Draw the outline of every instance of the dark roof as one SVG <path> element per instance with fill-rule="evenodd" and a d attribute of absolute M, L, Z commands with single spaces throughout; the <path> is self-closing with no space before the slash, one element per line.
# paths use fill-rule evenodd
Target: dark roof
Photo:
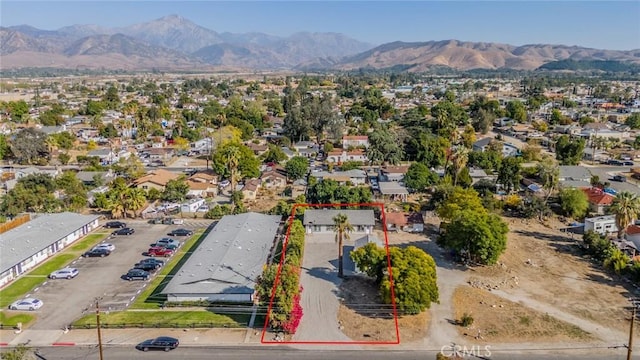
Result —
<path fill-rule="evenodd" d="M 355 226 L 368 225 L 374 226 L 375 224 L 374 210 L 359 210 L 315 209 L 307 209 L 304 214 L 304 225 L 333 225 L 334 223 L 333 218 L 341 213 L 346 215 L 350 224 Z"/>

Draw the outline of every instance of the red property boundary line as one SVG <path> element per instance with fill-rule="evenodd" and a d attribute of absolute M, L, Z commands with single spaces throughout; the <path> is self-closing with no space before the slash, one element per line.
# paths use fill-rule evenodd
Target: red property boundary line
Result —
<path fill-rule="evenodd" d="M 395 345 L 400 344 L 400 337 L 397 311 L 395 297 L 395 287 L 391 269 L 391 265 L 387 230 L 386 225 L 386 218 L 383 203 L 357 203 L 355 204 L 294 204 L 291 214 L 288 220 L 286 236 L 283 245 L 279 264 L 275 279 L 264 325 L 261 336 L 261 344 L 298 344 L 321 345 Z M 295 217 L 297 207 L 308 208 L 339 207 L 356 207 L 379 207 L 381 211 L 381 218 L 384 235 L 385 249 L 387 257 L 387 265 L 391 287 L 392 310 L 393 312 L 396 338 L 395 341 L 273 341 L 265 340 L 271 312 L 276 292 L 276 288 L 280 280 L 280 276 L 283 265 L 292 223 Z"/>

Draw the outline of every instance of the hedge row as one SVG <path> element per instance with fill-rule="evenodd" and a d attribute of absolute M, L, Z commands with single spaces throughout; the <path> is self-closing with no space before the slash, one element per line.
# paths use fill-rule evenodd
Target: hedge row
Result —
<path fill-rule="evenodd" d="M 300 268 L 304 251 L 304 239 L 305 233 L 304 228 L 300 220 L 294 220 L 290 226 L 290 231 L 284 254 L 281 253 L 283 245 L 279 244 L 277 251 L 279 255 L 274 259 L 274 263 L 266 266 L 258 281 L 257 291 L 262 303 L 269 304 L 273 295 L 273 301 L 269 318 L 271 328 L 275 330 L 284 331 L 291 334 L 295 333 L 303 313 L 300 303 L 300 294 L 302 290 L 300 283 Z M 280 262 L 282 267 L 278 283 L 273 294 L 274 285 Z M 283 254 L 285 259 L 280 259 Z"/>

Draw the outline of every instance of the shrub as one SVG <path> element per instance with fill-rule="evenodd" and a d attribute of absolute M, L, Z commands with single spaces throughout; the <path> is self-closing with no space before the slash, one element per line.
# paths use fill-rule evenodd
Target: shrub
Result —
<path fill-rule="evenodd" d="M 459 322 L 461 326 L 466 327 L 473 325 L 474 319 L 471 314 L 465 312 L 462 316 Z"/>

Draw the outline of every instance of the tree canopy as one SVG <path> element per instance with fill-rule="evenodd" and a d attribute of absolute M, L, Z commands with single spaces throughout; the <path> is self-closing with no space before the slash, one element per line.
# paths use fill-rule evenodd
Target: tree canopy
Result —
<path fill-rule="evenodd" d="M 395 247 L 390 248 L 389 251 L 396 306 L 401 312 L 409 314 L 417 314 L 430 307 L 432 302 L 439 302 L 439 296 L 436 273 L 436 264 L 432 257 L 417 247 L 411 246 L 403 249 Z M 373 243 L 370 243 L 350 253 L 355 265 L 369 276 L 375 278 L 380 287 L 380 291 L 383 301 L 387 304 L 392 303 L 392 286 L 387 265 L 386 250 Z"/>

